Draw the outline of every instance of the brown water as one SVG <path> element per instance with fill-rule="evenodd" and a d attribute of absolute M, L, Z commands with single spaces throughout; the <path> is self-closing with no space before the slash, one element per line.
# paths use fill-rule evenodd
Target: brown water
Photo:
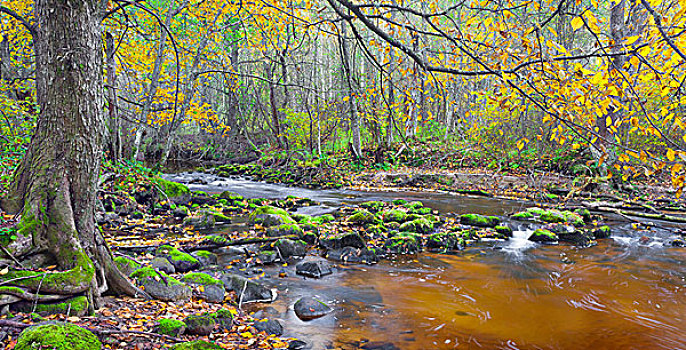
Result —
<path fill-rule="evenodd" d="M 294 274 L 294 263 L 286 268 L 289 278 L 267 278 L 264 282 L 279 290 L 279 298 L 272 304 L 256 305 L 252 309 L 275 307 L 288 335 L 305 340 L 311 349 L 356 349 L 360 348 L 391 349 L 390 344 L 400 349 L 686 349 L 686 249 L 666 247 L 664 243 L 674 236 L 670 229 L 638 232 L 626 224 L 614 222 L 612 239 L 601 240 L 597 246 L 581 249 L 567 245 L 543 246 L 526 241 L 524 232 L 515 232 L 515 238 L 507 242 L 489 243 L 450 255 L 423 254 L 402 260 L 384 261 L 372 266 L 358 265 L 340 266 L 334 274 L 319 280 L 303 279 Z M 500 215 L 531 205 L 522 202 L 460 197 L 431 193 L 364 193 L 348 191 L 312 191 L 236 180 L 228 183 L 217 182 L 204 190 L 234 190 L 247 196 L 258 197 L 306 195 L 332 206 L 363 200 L 401 198 L 420 200 L 445 214 L 471 212 Z M 295 316 L 291 306 L 302 296 L 315 296 L 331 305 L 335 311 L 322 318 L 305 322 Z M 267 268 L 267 275 L 276 276 L 283 266 Z"/>

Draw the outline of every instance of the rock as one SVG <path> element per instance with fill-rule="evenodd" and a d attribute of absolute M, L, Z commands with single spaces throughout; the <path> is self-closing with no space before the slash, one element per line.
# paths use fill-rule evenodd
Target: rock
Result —
<path fill-rule="evenodd" d="M 298 300 L 294 305 L 294 310 L 296 314 L 300 319 L 305 321 L 315 319 L 324 316 L 332 311 L 333 311 L 328 305 L 314 298 L 310 297 L 306 297 Z"/>
<path fill-rule="evenodd" d="M 579 208 L 574 210 L 575 211 L 573 212 L 582 217 L 583 221 L 589 223 L 592 221 L 592 217 L 591 213 L 588 209 L 584 208 Z"/>
<path fill-rule="evenodd" d="M 11 311 L 30 313 L 34 312 L 40 315 L 45 316 L 59 314 L 70 316 L 77 316 L 79 317 L 87 315 L 89 303 L 87 298 L 84 296 L 76 296 L 78 297 L 69 298 L 65 300 L 54 302 L 35 303 L 31 301 L 24 301 L 11 305 Z"/>
<path fill-rule="evenodd" d="M 372 251 L 366 248 L 361 249 L 352 247 L 345 247 L 340 249 L 335 249 L 327 251 L 326 258 L 336 261 L 354 263 L 361 263 L 370 264 L 377 263 L 379 260 L 376 254 Z"/>
<path fill-rule="evenodd" d="M 494 228 L 496 232 L 506 237 L 513 237 L 513 230 L 507 225 L 498 225 Z"/>
<path fill-rule="evenodd" d="M 421 249 L 420 237 L 412 233 L 402 232 L 397 235 L 387 239 L 384 243 L 384 249 L 389 252 L 393 254 L 398 254 L 402 255 L 409 254 L 414 254 L 418 253 Z"/>
<path fill-rule="evenodd" d="M 191 204 L 196 204 L 201 206 L 206 205 L 214 205 L 218 202 L 217 201 L 216 199 L 209 196 L 205 193 L 197 191 L 199 192 L 193 192 L 191 199 Z"/>
<path fill-rule="evenodd" d="M 184 333 L 186 329 L 186 324 L 181 321 L 173 319 L 166 319 L 164 318 L 159 320 L 157 324 L 153 328 L 153 332 L 156 333 L 170 336 L 177 337 Z"/>
<path fill-rule="evenodd" d="M 21 332 L 14 348 L 16 350 L 31 350 L 40 349 L 63 350 L 100 350 L 102 345 L 98 338 L 91 332 L 73 324 L 61 322 L 49 322 L 30 327 Z"/>
<path fill-rule="evenodd" d="M 389 209 L 391 210 L 387 210 L 382 213 L 382 219 L 384 223 L 394 222 L 399 223 L 403 223 L 407 214 L 404 212 L 400 210 L 394 209 Z"/>
<path fill-rule="evenodd" d="M 299 340 L 296 339 L 289 342 L 288 350 L 301 350 L 306 348 L 307 347 L 307 343 L 303 341 Z"/>
<path fill-rule="evenodd" d="M 296 265 L 296 274 L 299 275 L 312 278 L 320 278 L 327 275 L 332 274 L 332 270 L 330 265 L 328 262 L 321 260 L 315 261 L 305 261 L 300 263 Z"/>
<path fill-rule="evenodd" d="M 130 258 L 122 256 L 118 256 L 113 259 L 118 268 L 124 275 L 128 276 L 136 270 L 141 267 L 141 264 Z"/>
<path fill-rule="evenodd" d="M 191 227 L 199 229 L 208 229 L 213 228 L 216 224 L 215 215 L 209 215 L 206 213 L 199 213 L 193 216 L 187 217 L 183 220 L 183 225 L 187 227 Z"/>
<path fill-rule="evenodd" d="M 203 250 L 199 250 L 192 253 L 191 254 L 193 257 L 197 259 L 200 263 L 201 267 L 207 267 L 212 265 L 216 265 L 218 259 L 217 255 L 211 252 Z"/>
<path fill-rule="evenodd" d="M 593 236 L 597 239 L 601 239 L 608 238 L 611 236 L 611 230 L 609 226 L 605 225 L 592 230 L 592 232 Z"/>
<path fill-rule="evenodd" d="M 244 197 L 234 192 L 229 191 L 225 191 L 218 195 L 219 200 L 220 199 L 225 199 L 231 201 L 243 201 Z"/>
<path fill-rule="evenodd" d="M 190 286 L 197 287 L 201 286 L 203 287 L 194 289 L 194 294 L 196 294 L 205 300 L 211 303 L 221 303 L 224 301 L 225 293 L 225 288 L 222 281 L 213 277 L 206 273 L 188 273 L 182 277 L 181 281 Z"/>
<path fill-rule="evenodd" d="M 551 210 L 547 210 L 543 213 L 540 215 L 539 219 L 544 222 L 553 223 L 562 223 L 567 221 L 564 215 L 561 211 L 552 209 Z"/>
<path fill-rule="evenodd" d="M 352 232 L 350 233 L 346 233 L 340 234 L 336 236 L 326 238 L 321 240 L 320 243 L 324 248 L 331 249 L 338 249 L 346 247 L 363 248 L 367 245 L 366 244 L 359 234 Z"/>
<path fill-rule="evenodd" d="M 671 240 L 670 245 L 673 247 L 682 247 L 686 246 L 686 242 L 683 241 L 685 240 L 678 238 Z"/>
<path fill-rule="evenodd" d="M 172 211 L 172 215 L 176 218 L 183 219 L 189 216 L 190 214 L 189 210 L 187 207 L 183 206 L 178 206 Z"/>
<path fill-rule="evenodd" d="M 557 243 L 558 239 L 558 236 L 554 233 L 548 230 L 544 229 L 536 229 L 532 234 L 528 239 L 528 240 L 536 242 L 545 243 Z"/>
<path fill-rule="evenodd" d="M 183 322 L 186 326 L 186 333 L 194 335 L 208 335 L 212 333 L 216 325 L 216 321 L 211 316 L 207 315 L 190 315 L 183 320 Z"/>
<path fill-rule="evenodd" d="M 270 206 L 263 206 L 254 210 L 249 216 L 249 223 L 254 224 L 260 224 L 266 227 L 274 226 L 284 224 L 295 224 L 296 222 L 290 216 L 287 211 L 283 209 Z"/>
<path fill-rule="evenodd" d="M 225 330 L 231 330 L 233 325 L 233 315 L 230 310 L 225 309 L 221 309 L 216 312 L 209 314 L 215 321 L 217 325 L 219 325 L 220 329 Z"/>
<path fill-rule="evenodd" d="M 271 290 L 256 282 L 249 280 L 246 278 L 238 275 L 228 273 L 221 275 L 220 279 L 224 284 L 227 291 L 234 291 L 240 299 L 242 294 L 242 300 L 244 303 L 257 302 L 271 302 L 276 298 L 276 294 Z"/>
<path fill-rule="evenodd" d="M 477 214 L 465 214 L 460 216 L 460 223 L 466 225 L 481 227 L 490 227 L 492 228 L 496 226 L 500 223 L 500 219 L 495 216 L 485 216 Z"/>
<path fill-rule="evenodd" d="M 267 231 L 267 236 L 272 237 L 277 237 L 291 235 L 299 237 L 303 237 L 303 229 L 299 225 L 295 224 L 280 224 L 282 225 L 274 226 L 270 227 Z"/>
<path fill-rule="evenodd" d="M 205 341 L 199 340 L 194 341 L 182 343 L 177 344 L 170 348 L 170 350 L 222 350 L 222 348 L 215 344 Z"/>
<path fill-rule="evenodd" d="M 162 245 L 157 249 L 156 254 L 158 256 L 165 256 L 174 267 L 177 272 L 181 273 L 185 273 L 199 268 L 201 263 L 194 257 L 187 253 L 181 251 L 171 246 L 167 245 Z"/>
<path fill-rule="evenodd" d="M 568 211 L 562 211 L 563 215 L 565 219 L 565 222 L 569 224 L 577 227 L 581 227 L 585 225 L 584 220 L 581 215 Z"/>
<path fill-rule="evenodd" d="M 430 233 L 433 229 L 433 222 L 423 217 L 410 221 L 406 222 L 400 225 L 399 231 L 403 232 L 410 232 L 423 234 Z"/>
<path fill-rule="evenodd" d="M 445 252 L 458 249 L 462 249 L 464 245 L 464 240 L 460 238 L 453 232 L 441 232 L 430 235 L 426 239 L 425 246 L 429 251 L 434 252 Z"/>
<path fill-rule="evenodd" d="M 283 260 L 287 259 L 293 256 L 304 256 L 306 253 L 306 248 L 307 244 L 303 241 L 299 240 L 295 241 L 288 239 L 280 239 L 274 243 L 274 248 L 278 250 L 280 255 Z"/>
<path fill-rule="evenodd" d="M 386 204 L 382 201 L 368 201 L 361 203 L 360 206 L 361 207 L 368 210 L 372 212 L 377 212 L 381 210 L 385 205 Z"/>
<path fill-rule="evenodd" d="M 264 332 L 268 335 L 274 335 L 279 336 L 283 334 L 283 326 L 277 320 L 271 319 L 266 319 L 262 320 L 256 320 L 253 325 L 260 332 Z"/>
<path fill-rule="evenodd" d="M 176 269 L 175 269 L 174 265 L 171 264 L 167 258 L 163 257 L 155 257 L 150 263 L 150 264 L 153 268 L 168 274 L 172 274 L 176 273 Z"/>
<path fill-rule="evenodd" d="M 256 258 L 256 263 L 266 265 L 271 264 L 277 261 L 279 257 L 278 255 L 279 253 L 275 251 L 271 250 L 262 250 L 257 253 Z"/>
<path fill-rule="evenodd" d="M 191 296 L 191 289 L 187 286 L 174 278 L 169 276 L 162 272 L 158 272 L 149 267 L 145 267 L 135 271 L 131 276 L 131 278 L 135 279 L 137 285 L 141 287 L 154 298 L 163 301 L 172 301 L 189 300 Z"/>
<path fill-rule="evenodd" d="M 357 210 L 354 214 L 349 217 L 347 221 L 352 223 L 359 224 L 371 224 L 376 222 L 377 220 L 375 216 L 370 211 L 363 209 L 359 210 Z"/>
<path fill-rule="evenodd" d="M 512 215 L 511 214 L 511 218 L 517 220 L 528 220 L 533 218 L 534 216 L 534 214 L 528 211 L 523 211 L 521 212 L 516 213 Z"/>

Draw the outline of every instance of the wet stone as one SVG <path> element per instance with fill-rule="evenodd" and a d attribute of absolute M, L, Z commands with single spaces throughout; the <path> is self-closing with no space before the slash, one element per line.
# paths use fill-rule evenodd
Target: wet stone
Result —
<path fill-rule="evenodd" d="M 224 274 L 219 278 L 224 284 L 227 291 L 234 291 L 239 299 L 242 293 L 242 303 L 259 302 L 272 302 L 276 297 L 273 291 L 256 282 L 249 280 L 245 277 L 233 274 Z"/>
<path fill-rule="evenodd" d="M 372 251 L 366 248 L 361 249 L 350 247 L 344 247 L 346 248 L 332 250 L 328 251 L 326 255 L 327 258 L 336 261 L 354 263 L 361 263 L 370 264 L 377 263 L 379 260 L 378 256 Z"/>
<path fill-rule="evenodd" d="M 279 321 L 272 319 L 265 319 L 263 320 L 256 320 L 254 323 L 254 327 L 260 332 L 264 332 L 269 335 L 274 335 L 278 336 L 283 334 L 283 327 Z"/>
<path fill-rule="evenodd" d="M 332 274 L 331 266 L 325 261 L 306 261 L 300 263 L 296 265 L 296 274 L 307 277 L 314 278 L 320 278 L 327 275 Z"/>
<path fill-rule="evenodd" d="M 324 316 L 332 311 L 333 311 L 330 307 L 323 302 L 311 297 L 300 298 L 294 305 L 294 310 L 296 314 L 300 319 L 305 321 L 315 319 Z"/>

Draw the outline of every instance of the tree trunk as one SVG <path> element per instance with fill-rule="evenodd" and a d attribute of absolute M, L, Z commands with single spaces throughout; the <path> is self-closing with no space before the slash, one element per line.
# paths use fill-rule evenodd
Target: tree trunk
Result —
<path fill-rule="evenodd" d="M 97 228 L 94 217 L 98 182 L 105 130 L 105 121 L 103 93 L 103 50 L 98 6 L 102 2 L 94 0 L 69 1 L 59 0 L 36 0 L 38 38 L 37 42 L 36 83 L 40 115 L 36 130 L 24 159 L 16 171 L 9 198 L 2 203 L 4 209 L 12 213 L 21 212 L 20 234 L 31 235 L 35 250 L 52 256 L 60 271 L 45 274 L 27 271 L 12 271 L 1 277 L 6 280 L 23 276 L 40 276 L 12 282 L 32 292 L 66 295 L 82 294 L 94 301 L 106 290 L 133 295 L 140 291 L 117 269 L 104 239 Z"/>
<path fill-rule="evenodd" d="M 121 128 L 121 121 L 118 115 L 117 98 L 116 66 L 115 53 L 115 43 L 114 38 L 110 33 L 106 33 L 106 47 L 107 69 L 107 93 L 108 91 L 107 101 L 109 116 L 109 139 L 108 146 L 110 154 L 109 155 L 111 160 L 118 161 L 122 159 Z"/>

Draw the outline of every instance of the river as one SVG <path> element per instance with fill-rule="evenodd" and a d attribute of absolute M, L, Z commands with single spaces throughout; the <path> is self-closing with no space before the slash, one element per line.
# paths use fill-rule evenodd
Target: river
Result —
<path fill-rule="evenodd" d="M 252 308 L 270 307 L 283 324 L 287 335 L 305 340 L 311 349 L 682 349 L 686 349 L 686 249 L 666 246 L 665 241 L 674 234 L 669 230 L 636 231 L 629 223 L 612 222 L 613 237 L 586 249 L 568 245 L 546 246 L 526 241 L 526 227 L 518 227 L 514 238 L 504 243 L 487 242 L 452 255 L 421 254 L 396 260 L 384 260 L 374 265 L 341 265 L 334 274 L 318 280 L 304 279 L 290 271 L 285 279 L 276 277 L 282 266 L 265 268 L 268 277 L 264 282 L 280 291 L 278 300 L 270 304 L 257 305 Z M 346 190 L 312 190 L 255 182 L 244 179 L 226 179 L 200 174 L 181 174 L 166 177 L 181 182 L 200 177 L 206 184 L 190 184 L 191 189 L 212 192 L 231 190 L 246 197 L 281 198 L 290 195 L 310 198 L 322 202 L 321 206 L 306 208 L 308 214 L 324 213 L 338 206 L 369 200 L 390 200 L 396 198 L 421 201 L 444 214 L 475 213 L 501 215 L 533 205 L 519 201 L 459 196 L 442 193 L 400 192 L 365 192 Z M 295 316 L 291 306 L 300 296 L 315 296 L 331 305 L 335 312 L 322 318 L 305 322 Z"/>

